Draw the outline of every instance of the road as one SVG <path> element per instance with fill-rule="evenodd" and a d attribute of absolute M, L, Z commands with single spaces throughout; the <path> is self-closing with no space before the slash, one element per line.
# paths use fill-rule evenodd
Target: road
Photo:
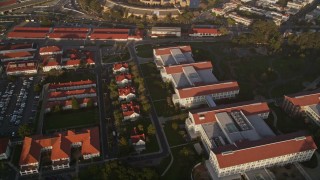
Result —
<path fill-rule="evenodd" d="M 102 86 L 102 79 L 101 75 L 102 71 L 102 63 L 101 65 L 102 60 L 101 56 L 101 52 L 100 50 L 95 52 L 95 69 L 97 85 L 98 104 L 100 117 L 100 139 L 102 151 L 101 150 L 103 159 L 107 158 L 108 156 L 108 152 L 107 133 L 107 129 L 106 116 L 104 100 L 104 94 Z"/>

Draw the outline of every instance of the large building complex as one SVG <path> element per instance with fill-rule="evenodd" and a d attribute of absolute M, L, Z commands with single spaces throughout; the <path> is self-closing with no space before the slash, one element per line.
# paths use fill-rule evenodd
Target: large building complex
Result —
<path fill-rule="evenodd" d="M 207 61 L 203 62 L 194 62 L 192 55 L 190 46 L 182 46 L 178 47 L 174 47 L 155 49 L 154 52 L 155 62 L 160 71 L 163 81 L 167 81 L 172 82 L 174 89 L 175 93 L 172 97 L 173 104 L 178 104 L 182 107 L 194 107 L 198 106 L 202 104 L 208 103 L 208 101 L 216 100 L 226 98 L 232 98 L 239 93 L 239 87 L 237 81 L 218 81 L 216 77 L 212 73 L 212 66 L 211 62 Z M 214 106 L 215 103 L 210 103 Z"/>
<path fill-rule="evenodd" d="M 178 4 L 183 7 L 188 6 L 190 5 L 190 1 L 194 1 L 192 0 L 139 0 L 140 2 L 151 5 L 161 5 Z"/>
<path fill-rule="evenodd" d="M 42 157 L 47 156 L 50 161 L 52 169 L 55 170 L 69 168 L 69 165 L 72 153 L 72 149 L 79 151 L 83 159 L 89 159 L 95 157 L 99 157 L 100 155 L 99 127 L 87 129 L 80 131 L 75 131 L 69 130 L 66 132 L 56 134 L 52 136 L 47 136 L 37 135 L 29 137 L 25 137 L 23 141 L 23 146 L 21 154 L 19 163 L 20 167 L 20 174 L 23 175 L 38 173 L 39 168 L 41 159 L 46 159 Z"/>
<path fill-rule="evenodd" d="M 308 117 L 316 124 L 320 127 L 320 90 L 315 90 L 317 91 L 308 92 L 304 92 L 291 95 L 286 95 L 282 106 L 283 108 L 290 116 L 295 117 L 303 116 L 304 115 Z"/>
<path fill-rule="evenodd" d="M 273 166 L 282 166 L 290 163 L 306 161 L 310 159 L 317 147 L 311 136 L 307 135 L 304 131 L 290 134 L 278 135 L 277 137 L 274 133 L 264 121 L 269 115 L 269 109 L 267 104 L 262 102 L 246 102 L 244 103 L 233 104 L 210 108 L 195 110 L 191 110 L 186 121 L 186 127 L 191 137 L 200 136 L 205 148 L 209 155 L 209 159 L 205 163 L 212 179 L 217 179 L 230 177 L 235 178 L 239 178 L 246 173 L 255 170 Z"/>

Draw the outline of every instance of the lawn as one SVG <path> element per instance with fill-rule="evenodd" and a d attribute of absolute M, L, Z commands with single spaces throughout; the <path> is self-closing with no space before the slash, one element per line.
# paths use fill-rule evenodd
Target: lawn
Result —
<path fill-rule="evenodd" d="M 175 107 L 170 107 L 167 102 L 167 100 L 161 100 L 159 101 L 154 101 L 153 103 L 158 116 L 162 116 L 167 117 L 175 115 L 179 114 L 177 113 L 179 112 L 175 111 Z"/>
<path fill-rule="evenodd" d="M 169 137 L 168 140 L 169 145 L 172 146 L 179 145 L 185 143 L 186 143 L 186 141 L 180 133 L 186 133 L 184 129 L 180 129 L 179 127 L 175 130 L 174 128 L 173 130 L 172 124 L 175 123 L 179 125 L 184 125 L 184 121 L 174 120 L 176 121 L 170 121 L 166 122 L 165 126 L 164 127 L 164 131 L 166 135 L 166 137 Z"/>
<path fill-rule="evenodd" d="M 22 150 L 22 145 L 17 145 L 15 146 L 14 146 L 12 154 L 12 158 L 11 160 L 12 164 L 16 166 L 17 167 L 19 167 L 19 163 L 20 157 Z"/>
<path fill-rule="evenodd" d="M 146 44 L 148 45 L 140 45 L 136 46 L 137 57 L 138 56 L 144 58 L 152 58 L 153 56 L 153 46 L 150 44 Z"/>
<path fill-rule="evenodd" d="M 303 119 L 294 119 L 288 116 L 281 108 L 276 106 L 273 104 L 269 104 L 269 108 L 273 110 L 276 113 L 278 121 L 277 122 L 277 126 L 276 128 L 280 130 L 283 133 L 289 133 L 294 132 L 300 130 L 306 130 L 307 127 L 306 126 L 302 120 Z"/>
<path fill-rule="evenodd" d="M 95 74 L 90 72 L 85 72 L 87 73 L 82 72 L 70 71 L 69 72 L 65 72 L 62 74 L 58 76 L 47 76 L 44 83 L 54 83 L 75 81 L 86 80 L 90 79 L 91 80 L 95 80 Z"/>
<path fill-rule="evenodd" d="M 45 115 L 44 120 L 44 126 L 45 130 L 59 130 L 63 129 L 76 128 L 90 126 L 99 124 L 99 118 L 98 109 L 96 108 L 94 109 L 90 109 L 71 111 L 61 112 L 49 114 Z"/>
<path fill-rule="evenodd" d="M 145 64 L 141 64 L 141 67 L 143 75 L 145 78 L 146 85 L 148 88 L 150 94 L 153 101 L 157 100 L 161 100 L 166 99 L 168 93 L 164 83 L 163 82 L 160 76 L 160 72 L 157 69 L 154 63 L 147 63 Z"/>
<path fill-rule="evenodd" d="M 185 146 L 174 148 L 171 149 L 174 160 L 172 165 L 165 175 L 166 176 L 164 176 L 160 178 L 165 180 L 169 179 L 180 179 L 187 180 L 191 178 L 191 171 L 194 166 L 198 163 L 202 161 L 202 157 L 198 155 L 194 149 L 193 144 L 190 144 Z M 184 154 L 180 151 L 185 147 L 187 148 L 189 152 Z"/>
<path fill-rule="evenodd" d="M 124 53 L 112 55 L 108 55 L 110 56 L 105 57 L 102 59 L 103 63 L 112 63 L 117 62 L 128 61 L 130 59 L 130 55 L 129 51 L 127 51 Z"/>

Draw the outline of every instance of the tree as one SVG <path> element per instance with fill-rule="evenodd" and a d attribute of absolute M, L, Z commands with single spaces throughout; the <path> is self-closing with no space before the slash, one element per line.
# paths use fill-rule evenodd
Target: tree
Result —
<path fill-rule="evenodd" d="M 119 141 L 119 144 L 122 146 L 127 146 L 128 144 L 127 140 L 125 139 L 127 138 L 121 137 Z"/>
<path fill-rule="evenodd" d="M 145 113 L 149 113 L 151 109 L 151 107 L 149 103 L 143 103 L 142 106 L 143 110 Z"/>
<path fill-rule="evenodd" d="M 34 92 L 40 92 L 41 91 L 41 87 L 40 84 L 35 84 L 34 87 Z"/>
<path fill-rule="evenodd" d="M 194 153 L 190 148 L 184 147 L 180 150 L 179 154 L 180 152 L 180 155 L 187 157 L 195 155 L 194 154 Z"/>
<path fill-rule="evenodd" d="M 115 109 L 114 114 L 115 125 L 118 127 L 121 125 L 123 119 L 122 112 L 121 114 L 120 110 L 116 110 Z"/>
<path fill-rule="evenodd" d="M 90 107 L 88 108 L 93 107 L 93 99 L 91 98 L 90 97 L 87 103 L 87 107 Z"/>
<path fill-rule="evenodd" d="M 158 16 L 155 14 L 152 15 L 152 19 L 155 23 L 158 19 Z"/>
<path fill-rule="evenodd" d="M 139 131 L 143 131 L 144 129 L 143 125 L 140 124 L 137 126 Z"/>
<path fill-rule="evenodd" d="M 32 127 L 28 126 L 30 125 L 24 124 L 20 126 L 18 130 L 18 135 L 23 138 L 26 136 L 30 136 L 31 135 L 33 131 Z"/>
<path fill-rule="evenodd" d="M 54 108 L 53 112 L 60 112 L 61 110 L 60 105 L 56 105 Z"/>
<path fill-rule="evenodd" d="M 178 124 L 175 122 L 173 122 L 171 126 L 173 130 L 177 130 L 178 128 Z"/>
<path fill-rule="evenodd" d="M 6 166 L 5 162 L 1 161 L 0 164 L 0 179 L 10 179 L 8 177 L 9 173 L 9 169 L 7 165 Z"/>
<path fill-rule="evenodd" d="M 223 35 L 229 34 L 228 33 L 228 29 L 224 27 L 220 27 L 219 30 L 219 32 Z"/>
<path fill-rule="evenodd" d="M 155 135 L 156 134 L 156 130 L 153 124 L 150 124 L 147 129 L 148 134 L 151 135 Z"/>
<path fill-rule="evenodd" d="M 72 109 L 75 109 L 76 110 L 80 108 L 79 104 L 76 98 L 74 97 L 73 96 L 71 102 L 72 100 Z"/>

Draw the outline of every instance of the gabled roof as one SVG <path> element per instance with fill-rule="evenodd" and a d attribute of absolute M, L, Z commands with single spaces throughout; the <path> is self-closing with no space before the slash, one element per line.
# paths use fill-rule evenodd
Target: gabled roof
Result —
<path fill-rule="evenodd" d="M 183 71 L 183 67 L 189 66 L 193 66 L 195 69 L 196 70 L 212 69 L 212 65 L 210 61 L 205 61 L 203 62 L 199 62 L 187 64 L 175 65 L 169 66 L 165 66 L 164 68 L 167 74 L 171 74 L 184 72 Z"/>
<path fill-rule="evenodd" d="M 82 61 L 78 60 L 67 60 L 65 65 L 67 66 L 71 66 L 80 65 L 80 62 Z"/>
<path fill-rule="evenodd" d="M 305 92 L 289 95 L 285 96 L 285 99 L 289 101 L 294 105 L 299 106 L 306 106 L 320 103 L 320 90 L 317 90 L 309 92 Z"/>
<path fill-rule="evenodd" d="M 0 138 L 0 154 L 1 154 L 5 153 L 7 148 L 9 144 L 10 139 L 8 138 Z"/>
<path fill-rule="evenodd" d="M 238 142 L 234 144 L 219 147 L 212 150 L 216 155 L 217 160 L 220 168 L 224 168 L 238 165 L 270 158 L 274 158 L 294 153 L 318 149 L 312 137 L 308 135 L 304 132 L 297 132 L 295 133 L 287 134 L 276 136 L 255 141 L 246 141 Z"/>
<path fill-rule="evenodd" d="M 135 94 L 135 92 L 136 92 L 134 87 L 130 86 L 125 86 L 127 87 L 119 88 L 118 91 L 119 95 L 122 96 L 126 96 L 130 94 L 130 93 Z"/>
<path fill-rule="evenodd" d="M 175 46 L 177 47 L 173 47 L 161 48 L 155 49 L 155 55 L 158 56 L 163 55 L 167 55 L 171 54 L 170 50 L 173 49 L 177 49 L 177 48 L 181 50 L 182 53 L 191 52 L 192 50 L 191 51 L 191 46 Z"/>
<path fill-rule="evenodd" d="M 116 82 L 120 82 L 124 80 L 124 79 L 131 80 L 132 80 L 132 75 L 128 73 L 123 74 L 118 75 L 115 77 L 116 81 Z"/>
<path fill-rule="evenodd" d="M 269 112 L 270 110 L 267 104 L 268 103 L 263 102 L 251 101 L 249 102 L 244 102 L 232 104 L 218 106 L 216 107 L 199 109 L 195 110 L 190 110 L 190 113 L 193 118 L 195 122 L 193 123 L 197 124 L 201 124 L 210 123 L 216 122 L 216 114 L 219 113 L 223 112 L 240 111 L 240 110 L 246 115 L 252 115 L 264 113 Z"/>
<path fill-rule="evenodd" d="M 130 136 L 131 140 L 131 142 L 135 144 L 136 143 L 140 141 L 140 140 L 145 141 L 145 135 L 143 134 L 136 134 L 138 135 L 134 135 Z"/>
<path fill-rule="evenodd" d="M 53 52 L 51 53 L 56 52 L 62 51 L 61 50 L 61 48 L 57 46 L 48 46 L 44 47 L 41 47 L 39 51 L 39 53 L 44 53 Z"/>
<path fill-rule="evenodd" d="M 140 106 L 135 103 L 131 101 L 130 103 L 123 104 L 122 103 L 121 108 L 123 112 L 123 116 L 130 116 L 135 113 L 140 114 Z"/>
<path fill-rule="evenodd" d="M 70 82 L 60 83 L 50 83 L 48 88 L 51 89 L 55 89 L 65 87 L 79 86 L 84 85 L 94 84 L 94 82 L 93 81 L 88 79 L 88 80 L 75 81 L 71 82 L 70 80 Z"/>
<path fill-rule="evenodd" d="M 122 68 L 122 67 L 125 68 L 129 68 L 129 64 L 127 63 L 116 63 L 113 65 L 113 69 L 116 70 L 118 70 Z"/>
<path fill-rule="evenodd" d="M 199 85 L 199 86 L 185 88 L 177 89 L 178 90 L 178 94 L 181 99 L 184 98 L 186 98 L 198 96 L 203 96 L 218 93 L 233 91 L 235 90 L 239 90 L 239 87 L 237 82 L 235 81 L 227 81 L 223 82 L 219 82 L 214 84 L 203 85 Z"/>
<path fill-rule="evenodd" d="M 193 28 L 192 31 L 192 33 L 200 33 L 215 34 L 220 34 L 219 30 L 214 28 Z"/>
<path fill-rule="evenodd" d="M 6 71 L 9 72 L 23 71 L 36 70 L 37 68 L 37 64 L 34 62 L 21 62 L 17 63 L 9 62 L 7 66 L 7 67 Z"/>
<path fill-rule="evenodd" d="M 26 165 L 32 163 L 38 163 L 40 160 L 41 148 L 47 148 L 52 147 L 51 154 L 51 160 L 56 160 L 70 157 L 71 153 L 71 144 L 81 142 L 82 144 L 81 154 L 83 155 L 100 153 L 99 129 L 98 127 L 94 127 L 77 132 L 70 130 L 66 132 L 56 134 L 52 136 L 47 137 L 47 136 L 38 135 L 24 138 L 22 151 L 21 153 L 19 165 Z"/>
<path fill-rule="evenodd" d="M 0 55 L 0 58 L 18 58 L 31 57 L 35 55 L 31 52 L 27 51 L 19 51 L 21 52 L 16 52 L 6 53 L 2 55 Z"/>
<path fill-rule="evenodd" d="M 92 88 L 88 89 L 81 89 L 77 90 L 63 91 L 59 91 L 51 92 L 48 94 L 48 98 L 56 98 L 70 96 L 74 95 L 87 94 L 91 94 L 96 93 L 96 90 Z"/>

